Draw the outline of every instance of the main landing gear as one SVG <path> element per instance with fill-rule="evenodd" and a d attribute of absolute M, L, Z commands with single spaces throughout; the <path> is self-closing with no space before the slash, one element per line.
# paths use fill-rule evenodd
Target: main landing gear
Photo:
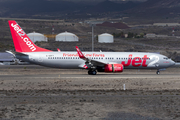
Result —
<path fill-rule="evenodd" d="M 160 73 L 160 71 L 158 69 L 156 73 L 158 76 Z"/>
<path fill-rule="evenodd" d="M 96 73 L 96 70 L 89 70 L 88 73 L 90 75 L 96 75 L 97 71 Z"/>

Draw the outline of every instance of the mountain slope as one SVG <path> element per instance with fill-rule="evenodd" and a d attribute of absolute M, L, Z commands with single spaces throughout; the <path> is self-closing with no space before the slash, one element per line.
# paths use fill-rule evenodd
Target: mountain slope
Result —
<path fill-rule="evenodd" d="M 128 13 L 134 14 L 138 16 L 149 17 L 154 16 L 158 17 L 157 16 L 163 17 L 164 16 L 168 16 L 166 17 L 170 16 L 174 15 L 174 16 L 178 15 L 178 14 L 180 10 L 180 0 L 149 0 L 145 2 L 134 8 L 130 10 L 125 11 Z"/>
<path fill-rule="evenodd" d="M 115 11 L 117 12 L 122 11 L 133 8 L 141 3 L 137 2 L 139 3 L 132 2 L 120 3 L 122 4 L 115 3 L 107 0 L 105 1 L 100 3 L 92 7 L 86 11 L 84 12 L 94 13 L 98 13 L 111 12 L 115 12 Z"/>
<path fill-rule="evenodd" d="M 79 15 L 88 13 L 93 14 L 103 13 L 116 12 L 127 10 L 127 9 L 135 7 L 138 3 L 131 2 L 123 3 L 115 3 L 110 1 L 106 1 L 99 3 L 95 5 L 91 5 L 79 2 L 77 3 L 65 1 L 51 0 L 23 0 L 13 1 L 8 0 L 8 1 L 1 2 L 0 7 L 0 17 L 16 17 L 14 16 L 21 17 L 28 17 L 36 15 L 42 15 L 40 16 L 47 15 L 53 16 L 60 15 L 65 15 L 69 14 L 73 17 L 76 13 L 77 14 Z"/>

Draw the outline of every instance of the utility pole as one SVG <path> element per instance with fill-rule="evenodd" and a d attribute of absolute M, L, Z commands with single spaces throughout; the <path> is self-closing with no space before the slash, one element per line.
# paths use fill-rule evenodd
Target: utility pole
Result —
<path fill-rule="evenodd" d="M 92 24 L 92 53 L 94 50 L 94 24 Z"/>

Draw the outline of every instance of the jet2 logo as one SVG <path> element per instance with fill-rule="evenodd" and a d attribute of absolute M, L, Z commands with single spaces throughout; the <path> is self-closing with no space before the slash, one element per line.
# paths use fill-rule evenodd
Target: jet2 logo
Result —
<path fill-rule="evenodd" d="M 23 40 L 30 49 L 31 51 L 35 51 L 36 49 L 36 48 L 33 43 L 30 43 L 32 42 L 28 39 L 29 38 L 24 35 L 26 35 L 24 31 L 18 26 L 18 24 L 13 25 L 13 22 L 11 25 L 20 37 L 22 40 L 23 38 Z M 24 38 L 22 37 L 25 36 Z"/>
<path fill-rule="evenodd" d="M 142 67 L 147 67 L 146 61 L 150 58 L 146 57 L 148 56 L 146 55 L 145 54 L 143 58 L 137 57 L 136 57 L 132 59 L 132 56 L 134 55 L 130 54 L 128 58 L 128 60 L 126 64 L 125 62 L 127 61 L 122 61 L 121 65 L 122 64 L 123 64 L 125 68 L 126 67 L 130 66 L 130 64 L 135 67 L 138 67 L 142 65 Z"/>
<path fill-rule="evenodd" d="M 11 25 L 14 29 L 19 35 L 21 37 L 25 35 L 25 32 L 21 29 L 18 27 L 18 24 L 14 25 L 13 26 L 13 22 Z"/>

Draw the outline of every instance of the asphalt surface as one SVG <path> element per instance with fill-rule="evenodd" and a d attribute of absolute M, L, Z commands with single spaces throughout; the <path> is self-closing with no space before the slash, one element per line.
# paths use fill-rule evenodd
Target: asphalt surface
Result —
<path fill-rule="evenodd" d="M 169 68 L 169 69 L 161 71 L 160 74 L 161 75 L 156 75 L 156 70 L 151 69 L 153 70 L 146 69 L 142 70 L 143 69 L 133 69 L 135 70 L 130 69 L 126 69 L 121 73 L 111 73 L 97 72 L 97 75 L 88 75 L 87 70 L 73 69 L 59 69 L 49 68 L 37 65 L 1 65 L 0 68 L 0 73 L 2 70 L 11 69 L 14 71 L 14 72 L 18 70 L 23 70 L 23 72 L 26 71 L 28 72 L 29 71 L 30 76 L 27 74 L 24 75 L 20 73 L 10 74 L 7 73 L 7 75 L 1 75 L 1 77 L 24 77 L 43 78 L 81 78 L 165 78 L 180 77 L 180 68 Z M 56 72 L 51 74 L 51 72 L 44 74 L 42 73 L 34 74 L 32 77 L 31 73 L 34 70 L 38 71 L 38 69 L 43 70 L 50 70 L 54 69 Z M 175 71 L 173 70 L 175 69 Z M 4 74 L 6 74 L 5 72 Z"/>
<path fill-rule="evenodd" d="M 79 74 L 50 74 L 46 75 L 48 74 L 32 75 L 34 76 L 30 75 L 18 75 L 12 74 L 14 75 L 10 74 L 12 75 L 0 75 L 0 79 L 7 80 L 13 80 L 18 79 L 22 78 L 20 79 L 25 79 L 26 81 L 26 78 L 37 79 L 41 79 L 39 80 L 45 79 L 66 78 L 73 79 L 71 78 L 78 79 L 85 79 L 89 78 L 94 79 L 100 79 L 98 78 L 105 79 L 122 78 L 134 78 L 132 79 L 138 78 L 136 79 L 141 78 L 155 78 L 160 79 L 158 78 L 164 79 L 162 78 L 166 79 L 169 78 L 169 79 L 174 78 L 180 78 L 180 74 L 163 74 L 159 75 L 153 74 L 99 74 L 95 75 Z"/>
<path fill-rule="evenodd" d="M 126 70 L 122 73 L 97 73 L 97 75 L 88 75 L 86 70 L 58 69 L 49 68 L 33 65 L 21 65 L 19 66 L 16 65 L 12 66 L 0 66 L 0 119 L 30 119 L 35 120 L 54 119 L 61 120 L 78 119 L 85 120 L 89 119 L 102 120 L 172 120 L 170 119 L 179 120 L 180 118 L 180 101 L 180 68 L 170 68 L 165 71 L 161 71 L 161 75 L 156 75 L 156 70 Z"/>

